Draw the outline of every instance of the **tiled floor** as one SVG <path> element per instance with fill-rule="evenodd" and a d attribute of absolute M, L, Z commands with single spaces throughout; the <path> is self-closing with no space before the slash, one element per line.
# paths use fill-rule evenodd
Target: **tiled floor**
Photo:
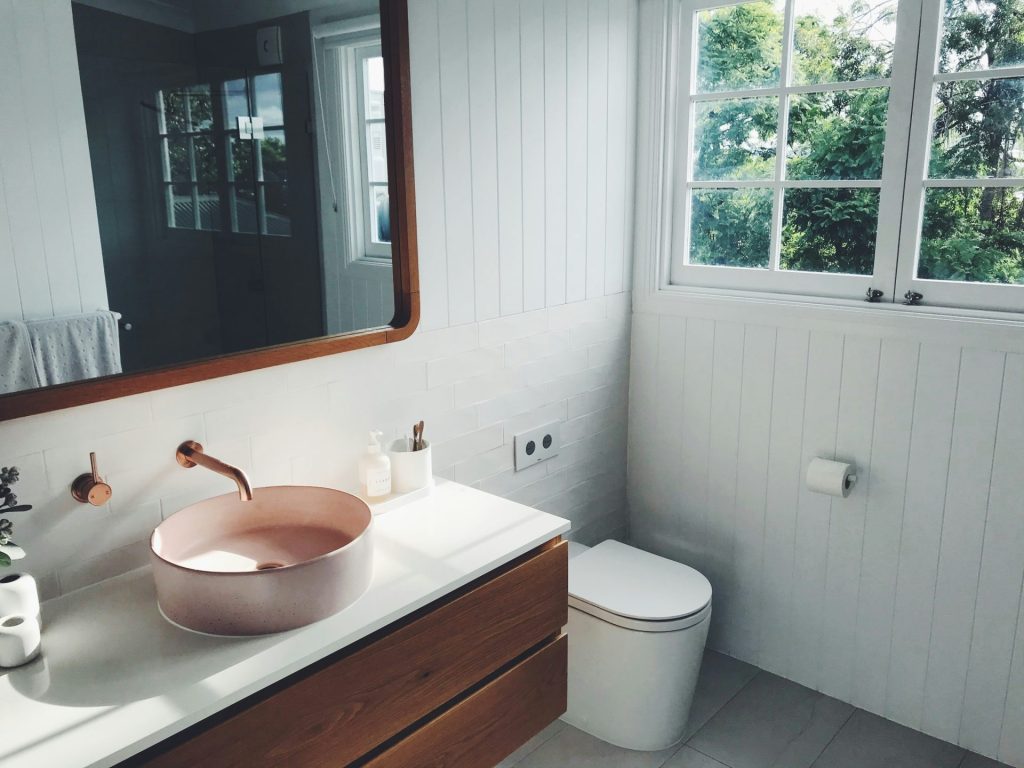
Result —
<path fill-rule="evenodd" d="M 497 768 L 693 768 L 1008 768 L 998 763 L 891 722 L 727 656 L 709 651 L 706 655 L 684 744 L 659 752 L 634 752 L 610 745 L 558 720 L 500 764 Z"/>

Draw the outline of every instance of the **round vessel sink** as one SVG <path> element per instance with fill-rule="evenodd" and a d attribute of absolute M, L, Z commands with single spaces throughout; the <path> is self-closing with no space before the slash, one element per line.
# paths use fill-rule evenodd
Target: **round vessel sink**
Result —
<path fill-rule="evenodd" d="M 356 601 L 368 588 L 373 572 L 372 515 L 365 502 L 345 492 L 319 487 L 285 486 L 256 488 L 251 501 L 240 500 L 236 493 L 215 497 L 184 508 L 160 523 L 151 536 L 151 558 L 159 606 L 166 619 L 185 628 L 218 635 L 252 635 L 273 633 L 307 625 L 339 611 Z"/>

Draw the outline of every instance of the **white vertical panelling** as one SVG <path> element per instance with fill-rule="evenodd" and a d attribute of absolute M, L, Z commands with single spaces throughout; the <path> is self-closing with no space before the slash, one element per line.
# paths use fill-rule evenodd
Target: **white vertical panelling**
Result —
<path fill-rule="evenodd" d="M 47 51 L 50 37 L 47 27 L 46 7 L 52 0 L 31 3 L 15 2 L 14 31 L 20 68 L 23 75 L 21 80 L 24 117 L 28 130 L 29 148 L 39 209 L 43 211 L 42 236 L 46 257 L 46 275 L 55 316 L 82 312 L 74 245 L 70 225 L 69 203 L 61 156 L 59 126 L 53 96 Z M 23 76 L 31 72 L 31 79 Z"/>
<path fill-rule="evenodd" d="M 1024 619 L 1021 600 L 1024 562 L 1024 355 L 866 330 L 847 323 L 823 331 L 792 317 L 779 327 L 749 324 L 740 329 L 725 314 L 711 320 L 698 311 L 634 317 L 633 374 L 646 384 L 631 391 L 629 490 L 632 535 L 638 543 L 697 566 L 711 578 L 716 602 L 710 643 L 716 648 L 908 725 L 1018 766 L 1024 766 Z M 832 456 L 857 463 L 858 483 L 848 499 L 811 494 L 803 486 L 807 462 L 815 455 Z M 643 369 L 649 363 L 658 330 L 656 372 Z"/>
<path fill-rule="evenodd" d="M 417 232 L 421 302 L 421 326 L 425 329 L 441 328 L 449 324 L 449 304 L 447 254 L 445 235 L 444 164 L 441 107 L 441 87 L 439 71 L 438 8 L 436 0 L 420 0 L 409 4 L 410 43 L 413 136 L 415 153 L 415 172 L 417 215 Z"/>
<path fill-rule="evenodd" d="M 853 703 L 875 712 L 884 711 L 898 561 L 902 527 L 915 390 L 919 344 L 898 340 L 883 340 L 878 368 L 877 399 L 873 421 L 870 477 L 866 491 L 867 497 L 856 624 Z"/>
<path fill-rule="evenodd" d="M 794 542 L 793 582 L 789 630 L 792 634 L 789 645 L 788 677 L 811 687 L 818 687 L 821 655 L 821 643 L 826 576 L 831 498 L 808 490 L 805 483 L 799 482 Z M 800 475 L 804 473 L 811 460 L 817 456 L 831 457 L 835 454 L 844 340 L 839 334 L 816 331 L 811 334 L 808 356 L 800 460 Z"/>
<path fill-rule="evenodd" d="M 922 344 L 919 361 L 907 479 L 907 486 L 898 570 L 885 715 L 912 727 L 920 727 L 931 624 L 931 614 L 941 535 L 943 510 L 959 370 L 959 348 Z"/>
<path fill-rule="evenodd" d="M 476 318 L 481 321 L 499 316 L 500 286 L 498 243 L 498 193 L 494 8 L 491 2 L 467 1 L 466 6 L 469 45 L 468 55 L 473 203 L 473 239 Z"/>
<path fill-rule="evenodd" d="M 606 228 L 608 190 L 608 104 L 609 82 L 608 76 L 609 24 L 609 0 L 590 0 L 589 5 L 587 124 L 587 193 L 586 294 L 588 298 L 603 295 L 605 290 Z"/>
<path fill-rule="evenodd" d="M 467 224 L 473 220 L 473 210 L 468 59 L 468 20 L 465 0 L 438 0 L 438 27 L 442 138 L 445 230 L 449 295 L 459 300 L 449 302 L 449 322 L 454 325 L 471 322 L 476 318 L 475 303 L 475 271 L 472 227 Z"/>
<path fill-rule="evenodd" d="M 546 256 L 546 299 L 549 307 L 566 302 L 567 188 L 567 145 L 570 138 L 567 129 L 567 6 L 565 0 L 546 0 L 544 7 L 544 103 L 545 122 L 544 145 L 546 220 L 545 252 Z M 624 216 L 632 217 L 632 213 L 623 202 L 621 209 Z"/>
<path fill-rule="evenodd" d="M 737 323 L 720 323 L 714 329 L 714 343 L 706 481 L 707 489 L 705 504 L 709 514 L 705 521 L 706 556 L 704 561 L 708 578 L 716 585 L 716 598 L 722 607 L 731 604 L 736 593 L 735 574 L 731 564 L 735 562 L 737 471 L 744 354 L 744 327 Z M 728 628 L 720 629 L 726 618 L 724 614 L 712 622 L 712 630 L 716 637 L 729 632 Z"/>
<path fill-rule="evenodd" d="M 819 661 L 821 690 L 847 702 L 852 697 L 857 625 L 857 613 L 867 500 L 871 482 L 873 422 L 879 370 L 880 340 L 850 336 L 843 345 L 843 360 L 835 454 L 837 459 L 855 462 L 858 466 L 858 482 L 846 501 L 835 500 L 831 505 L 829 528 L 821 655 Z"/>
<path fill-rule="evenodd" d="M 520 0 L 521 99 L 522 117 L 523 188 L 523 307 L 527 311 L 546 307 L 545 222 L 546 163 L 545 150 L 545 53 L 544 0 Z"/>
<path fill-rule="evenodd" d="M 24 315 L 21 292 L 15 259 L 9 217 L 8 217 L 4 184 L 0 181 L 0 273 L 7 288 L 4 307 L 0 314 L 0 321 L 7 320 L 23 319 Z M 2 158 L 0 158 L 0 172 L 2 172 Z"/>
<path fill-rule="evenodd" d="M 622 286 L 624 290 L 630 290 L 632 286 L 633 247 L 635 228 L 636 179 L 637 129 L 637 96 L 639 88 L 639 61 L 638 40 L 639 12 L 637 3 L 629 2 L 627 9 L 628 16 L 627 59 L 627 86 L 624 109 L 627 113 L 626 134 L 625 140 L 627 169 L 626 178 L 626 189 L 627 213 L 625 220 L 623 251 L 624 249 Z"/>
<path fill-rule="evenodd" d="M 1022 591 L 1021 576 L 1024 571 L 1024 503 L 1020 491 L 1020 476 L 1024 452 L 1024 355 L 1009 355 L 1007 359 L 1002 387 L 1003 395 L 997 431 L 979 580 L 959 742 L 970 749 L 988 754 L 998 754 L 1003 712 L 1007 697 L 1016 624 L 1008 619 L 1017 615 Z M 1019 762 L 1024 756 L 1019 752 L 1009 757 Z"/>
<path fill-rule="evenodd" d="M 25 318 L 53 316 L 54 310 L 47 278 L 46 255 L 42 234 L 42 217 L 45 209 L 40 207 L 33 169 L 29 135 L 28 116 L 23 96 L 23 86 L 29 89 L 45 87 L 34 76 L 22 73 L 16 40 L 15 11 L 24 4 L 10 0 L 0 0 L 0 85 L 0 171 L 5 189 L 7 216 L 23 311 Z"/>
<path fill-rule="evenodd" d="M 809 334 L 801 330 L 779 329 L 776 344 L 772 386 L 771 427 L 765 514 L 762 581 L 773 586 L 762 593 L 761 610 L 759 664 L 770 671 L 785 675 L 788 670 L 791 617 L 791 596 L 793 580 L 793 555 L 797 500 L 800 487 L 802 416 L 807 373 Z"/>
<path fill-rule="evenodd" d="M 965 688 L 987 506 L 1005 361 L 1005 354 L 984 350 L 964 349 L 962 356 L 946 497 L 928 660 L 922 728 L 949 741 L 957 741 Z"/>
<path fill-rule="evenodd" d="M 590 74 L 588 70 L 589 26 L 588 0 L 566 0 L 567 16 L 567 203 L 566 300 L 570 302 L 581 300 L 587 296 L 588 170 L 588 95 Z"/>
<path fill-rule="evenodd" d="M 630 30 L 629 25 L 629 12 L 630 0 L 609 0 L 608 48 L 607 168 L 606 190 L 607 214 L 605 229 L 605 284 L 602 290 L 607 293 L 615 293 L 623 290 L 623 265 L 626 247 L 625 234 L 626 216 L 621 213 L 625 211 L 628 192 L 627 175 L 633 171 L 627 161 L 632 148 L 627 146 L 629 109 L 611 109 L 612 105 L 628 103 L 628 81 L 631 73 L 628 64 Z"/>
<path fill-rule="evenodd" d="M 520 23 L 520 0 L 495 0 L 495 46 L 497 93 L 499 236 L 500 274 L 500 314 L 505 315 L 518 313 L 524 310 L 523 291 L 523 167 Z"/>
<path fill-rule="evenodd" d="M 700 318 L 691 318 L 686 321 L 685 338 L 686 347 L 682 397 L 683 406 L 681 438 L 682 444 L 681 462 L 677 472 L 670 473 L 677 488 L 679 499 L 675 506 L 683 509 L 681 524 L 683 561 L 694 563 L 694 567 L 702 568 L 707 559 L 706 526 L 708 455 L 710 432 L 710 411 L 714 350 L 715 322 Z"/>
<path fill-rule="evenodd" d="M 67 42 L 74 40 L 73 17 L 62 0 L 48 0 L 45 4 L 45 25 L 49 33 L 47 50 L 49 58 L 50 84 L 60 140 L 61 156 L 69 205 L 70 224 L 82 306 L 85 311 L 108 307 L 107 295 L 98 220 L 95 214 L 95 196 L 80 81 L 77 75 L 77 58 L 75 46 Z"/>
<path fill-rule="evenodd" d="M 721 648 L 743 658 L 756 659 L 760 657 L 760 640 L 763 615 L 761 582 L 765 531 L 765 515 L 773 392 L 773 373 L 775 365 L 776 331 L 771 328 L 747 326 L 744 330 L 738 448 L 736 460 L 736 528 L 732 569 L 735 574 L 735 589 L 726 593 L 721 612 Z"/>

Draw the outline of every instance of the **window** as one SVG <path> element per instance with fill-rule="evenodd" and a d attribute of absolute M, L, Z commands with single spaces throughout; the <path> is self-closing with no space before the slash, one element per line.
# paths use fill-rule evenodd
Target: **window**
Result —
<path fill-rule="evenodd" d="M 172 228 L 196 230 L 219 230 L 221 213 L 213 117 L 214 111 L 210 87 L 206 85 L 194 85 L 184 88 L 159 92 L 157 100 L 158 130 L 161 150 L 162 174 L 168 226 Z"/>
<path fill-rule="evenodd" d="M 325 122 L 322 128 L 325 145 L 322 149 L 324 177 L 329 179 L 336 204 L 338 235 L 328 239 L 343 241 L 350 255 L 347 261 L 389 262 L 391 257 L 390 215 L 384 101 L 384 75 L 379 28 L 363 32 L 327 35 L 316 40 L 323 50 L 317 54 L 323 68 L 316 86 Z M 336 248 L 329 242 L 325 250 Z"/>
<path fill-rule="evenodd" d="M 885 301 L 915 291 L 928 303 L 1024 310 L 1024 65 L 1024 0 L 675 0 L 674 110 L 668 112 L 674 147 L 670 188 L 669 253 L 664 274 L 670 284 L 854 298 L 871 289 L 884 291 Z"/>
<path fill-rule="evenodd" d="M 282 74 L 275 72 L 210 84 L 193 85 L 160 91 L 157 96 L 162 169 L 168 227 L 175 229 L 230 231 L 236 233 L 287 236 L 291 234 L 288 200 L 286 136 L 283 115 Z M 222 198 L 229 203 L 222 209 Z"/>

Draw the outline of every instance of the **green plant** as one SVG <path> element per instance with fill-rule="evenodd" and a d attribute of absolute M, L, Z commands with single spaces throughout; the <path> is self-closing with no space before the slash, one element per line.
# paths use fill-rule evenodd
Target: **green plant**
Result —
<path fill-rule="evenodd" d="M 18 498 L 11 488 L 21 478 L 17 467 L 1 467 L 0 472 L 0 513 L 8 513 L 28 511 L 32 509 L 31 505 L 18 503 Z M 0 546 L 7 545 L 15 545 L 12 540 L 13 530 L 13 522 L 6 518 L 0 518 Z M 10 566 L 12 562 L 10 555 L 4 551 L 0 551 L 0 567 Z"/>

